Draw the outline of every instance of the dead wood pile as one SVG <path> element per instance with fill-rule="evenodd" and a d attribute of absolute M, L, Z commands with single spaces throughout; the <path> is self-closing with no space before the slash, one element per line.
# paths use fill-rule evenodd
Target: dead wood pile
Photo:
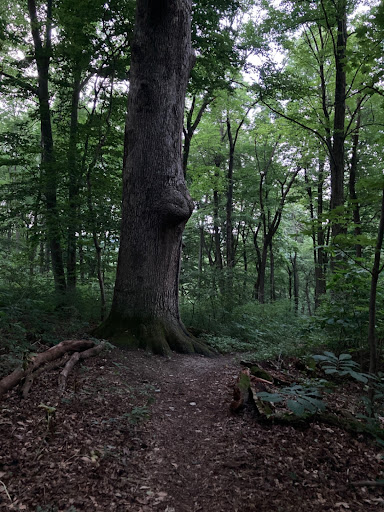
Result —
<path fill-rule="evenodd" d="M 26 398 L 34 382 L 43 372 L 64 366 L 59 378 L 58 388 L 61 395 L 64 392 L 69 374 L 73 369 L 77 362 L 97 355 L 105 348 L 105 342 L 97 345 L 92 341 L 88 340 L 65 340 L 43 352 L 39 353 L 30 359 L 28 363 L 24 368 L 20 367 L 16 368 L 12 373 L 0 380 L 0 398 L 10 390 L 20 384 L 22 397 Z"/>

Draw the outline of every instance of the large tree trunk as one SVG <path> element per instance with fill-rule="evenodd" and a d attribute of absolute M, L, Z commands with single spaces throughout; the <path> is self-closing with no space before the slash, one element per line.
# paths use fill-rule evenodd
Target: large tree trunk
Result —
<path fill-rule="evenodd" d="M 183 229 L 192 212 L 193 204 L 185 184 L 181 155 L 184 100 L 189 74 L 194 62 L 194 55 L 191 45 L 191 0 L 137 0 L 135 32 L 133 37 L 126 131 L 121 238 L 116 281 L 113 302 L 109 317 L 96 332 L 121 346 L 146 348 L 156 353 L 167 354 L 171 350 L 190 353 L 209 351 L 186 331 L 180 319 L 178 301 L 179 271 Z"/>

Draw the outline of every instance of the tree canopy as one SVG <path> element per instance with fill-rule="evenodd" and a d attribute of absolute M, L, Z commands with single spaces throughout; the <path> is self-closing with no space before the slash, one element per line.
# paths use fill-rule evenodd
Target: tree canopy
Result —
<path fill-rule="evenodd" d="M 383 143 L 383 95 L 382 84 L 383 26 L 382 3 L 315 0 L 308 2 L 214 1 L 193 2 L 190 35 L 196 58 L 187 86 L 181 158 L 184 176 L 192 198 L 193 212 L 183 236 L 179 294 L 183 324 L 254 342 L 260 337 L 259 308 L 280 308 L 307 325 L 314 338 L 320 334 L 356 350 L 367 346 L 368 332 L 373 353 L 382 334 L 381 240 L 383 172 L 380 156 Z M 130 0 L 112 0 L 108 3 L 30 0 L 27 4 L 3 1 L 0 28 L 1 53 L 0 120 L 0 250 L 5 259 L 0 274 L 4 316 L 8 321 L 18 289 L 38 290 L 49 297 L 53 310 L 75 304 L 78 311 L 93 297 L 88 319 L 91 324 L 106 318 L 110 307 L 120 242 L 122 178 L 121 174 L 129 146 L 124 141 L 136 4 Z"/>

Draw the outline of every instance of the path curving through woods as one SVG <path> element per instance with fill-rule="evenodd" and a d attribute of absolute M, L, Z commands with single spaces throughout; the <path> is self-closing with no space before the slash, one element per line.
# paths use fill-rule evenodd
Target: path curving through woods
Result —
<path fill-rule="evenodd" d="M 383 487 L 349 486 L 348 482 L 382 479 L 383 465 L 379 448 L 361 438 L 354 438 L 341 430 L 314 423 L 303 431 L 287 426 L 261 426 L 248 414 L 232 416 L 229 412 L 233 384 L 238 374 L 240 355 L 208 358 L 175 354 L 168 359 L 143 353 L 113 350 L 109 355 L 86 362 L 69 380 L 65 396 L 56 401 L 57 374 L 46 375 L 26 400 L 21 400 L 13 390 L 1 404 L 0 415 L 0 510 L 19 510 L 53 512 L 97 511 L 140 512 L 221 512 L 252 511 L 265 512 L 380 511 L 384 504 Z M 48 431 L 40 403 L 56 407 L 54 428 Z"/>

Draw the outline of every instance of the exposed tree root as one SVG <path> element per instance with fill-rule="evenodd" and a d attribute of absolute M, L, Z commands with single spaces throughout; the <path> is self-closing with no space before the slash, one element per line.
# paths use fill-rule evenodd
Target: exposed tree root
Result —
<path fill-rule="evenodd" d="M 34 381 L 44 372 L 62 366 L 70 361 L 69 354 L 74 352 L 80 355 L 77 360 L 88 358 L 98 354 L 104 348 L 105 344 L 95 346 L 94 342 L 87 340 L 66 340 L 44 352 L 37 354 L 31 361 L 29 365 L 26 369 L 20 368 L 15 369 L 12 373 L 0 380 L 0 397 L 20 383 L 23 383 L 22 390 L 22 397 L 26 398 L 31 388 Z M 74 362 L 71 368 L 73 368 Z"/>
<path fill-rule="evenodd" d="M 109 317 L 106 321 L 93 332 L 97 337 L 107 339 L 112 343 L 121 348 L 132 349 L 138 348 L 146 350 L 159 355 L 168 356 L 173 351 L 180 353 L 193 354 L 201 354 L 205 356 L 213 356 L 214 352 L 202 342 L 189 333 L 182 323 L 174 319 L 135 319 L 123 321 Z"/>

